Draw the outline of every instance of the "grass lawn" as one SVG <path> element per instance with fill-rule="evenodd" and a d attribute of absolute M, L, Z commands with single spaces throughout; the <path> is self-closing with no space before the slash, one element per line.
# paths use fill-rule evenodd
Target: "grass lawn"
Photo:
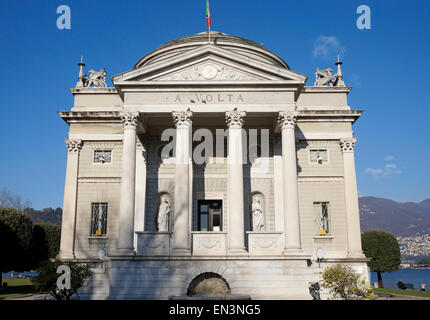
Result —
<path fill-rule="evenodd" d="M 430 298 L 430 292 L 426 291 L 403 290 L 399 289 L 392 289 L 380 288 L 376 288 L 374 289 L 375 293 L 389 293 L 401 295 L 410 296 L 425 297 Z"/>
<path fill-rule="evenodd" d="M 29 279 L 9 278 L 3 278 L 3 283 L 6 282 L 8 283 L 8 287 L 4 291 L 0 291 L 0 299 L 3 298 L 13 297 L 26 295 L 28 294 L 35 293 L 35 291 L 33 283 Z"/>

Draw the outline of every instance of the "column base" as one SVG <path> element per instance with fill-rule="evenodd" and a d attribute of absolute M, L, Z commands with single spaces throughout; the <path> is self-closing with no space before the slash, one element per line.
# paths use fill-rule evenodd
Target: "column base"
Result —
<path fill-rule="evenodd" d="M 354 259 L 366 259 L 366 256 L 362 253 L 348 253 L 347 256 L 347 258 Z"/>
<path fill-rule="evenodd" d="M 290 248 L 286 249 L 284 248 L 282 255 L 285 256 L 291 257 L 291 256 L 303 258 L 305 257 L 309 257 L 309 255 L 305 253 L 302 249 L 296 248 Z"/>
<path fill-rule="evenodd" d="M 61 252 L 60 250 L 60 252 L 57 256 L 58 259 L 61 260 L 72 260 L 76 259 L 75 255 L 73 253 L 67 252 Z"/>

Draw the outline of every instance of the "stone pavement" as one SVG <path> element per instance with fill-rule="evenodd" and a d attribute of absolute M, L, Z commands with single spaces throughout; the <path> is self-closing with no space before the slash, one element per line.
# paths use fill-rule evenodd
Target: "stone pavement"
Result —
<path fill-rule="evenodd" d="M 430 298 L 413 296 L 400 295 L 396 294 L 386 293 L 377 293 L 376 295 L 375 293 L 376 299 L 374 300 L 430 300 Z"/>
<path fill-rule="evenodd" d="M 14 297 L 6 298 L 2 299 L 4 300 L 53 300 L 53 297 L 49 294 L 30 294 L 28 295 Z"/>

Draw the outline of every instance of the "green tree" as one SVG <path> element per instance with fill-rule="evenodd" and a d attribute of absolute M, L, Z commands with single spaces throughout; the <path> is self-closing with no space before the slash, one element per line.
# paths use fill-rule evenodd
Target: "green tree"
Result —
<path fill-rule="evenodd" d="M 337 264 L 337 265 L 326 268 L 321 274 L 322 278 L 322 282 L 321 286 L 326 289 L 332 294 L 331 299 L 337 300 L 338 299 L 349 300 L 374 299 L 373 290 L 365 281 L 360 279 L 360 276 L 354 273 L 350 266 Z"/>
<path fill-rule="evenodd" d="M 63 261 L 57 260 L 53 261 L 49 260 L 43 263 L 37 270 L 38 276 L 32 280 L 35 285 L 35 289 L 40 292 L 48 292 L 57 300 L 70 300 L 73 295 L 78 295 L 78 291 L 83 285 L 86 279 L 88 279 L 92 274 L 90 269 L 90 265 L 77 263 L 72 261 Z M 70 267 L 70 288 L 59 289 L 57 285 L 57 281 L 61 274 L 57 274 L 58 267 L 62 266 L 64 265 Z"/>
<path fill-rule="evenodd" d="M 38 223 L 34 225 L 37 226 L 43 229 L 44 230 L 45 238 L 44 238 L 46 249 L 47 247 L 47 258 L 54 259 L 55 259 L 58 254 L 60 249 L 61 231 L 61 227 L 53 224 L 47 223 Z"/>
<path fill-rule="evenodd" d="M 25 215 L 15 209 L 0 207 L 0 246 L 1 252 L 0 265 L 0 284 L 2 280 L 1 272 L 18 271 L 23 271 L 31 269 L 34 265 L 34 259 L 31 253 L 33 234 L 33 225 L 31 220 Z"/>
<path fill-rule="evenodd" d="M 370 230 L 363 233 L 361 237 L 363 251 L 367 258 L 371 258 L 371 260 L 368 264 L 372 272 L 376 272 L 378 277 L 379 287 L 383 289 L 382 272 L 392 272 L 398 270 L 401 262 L 401 257 L 399 245 L 396 238 L 391 233 L 378 230 Z"/>

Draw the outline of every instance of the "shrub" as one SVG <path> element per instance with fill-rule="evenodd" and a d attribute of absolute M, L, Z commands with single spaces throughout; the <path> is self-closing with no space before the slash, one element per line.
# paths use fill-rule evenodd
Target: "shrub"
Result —
<path fill-rule="evenodd" d="M 85 280 L 89 278 L 92 274 L 90 269 L 90 265 L 69 261 L 65 262 L 58 260 L 52 261 L 48 260 L 41 265 L 36 271 L 40 274 L 32 280 L 35 285 L 35 289 L 40 292 L 48 292 L 57 300 L 70 300 L 72 296 L 76 294 L 79 298 L 78 291 L 84 284 Z M 70 288 L 60 289 L 57 285 L 57 280 L 62 275 L 57 273 L 58 267 L 66 265 L 70 268 Z"/>
<path fill-rule="evenodd" d="M 365 281 L 360 279 L 360 276 L 354 273 L 350 266 L 337 264 L 336 266 L 328 267 L 321 273 L 322 277 L 322 287 L 329 290 L 331 294 L 331 299 L 335 300 L 339 299 L 348 300 L 374 299 L 373 290 Z"/>

